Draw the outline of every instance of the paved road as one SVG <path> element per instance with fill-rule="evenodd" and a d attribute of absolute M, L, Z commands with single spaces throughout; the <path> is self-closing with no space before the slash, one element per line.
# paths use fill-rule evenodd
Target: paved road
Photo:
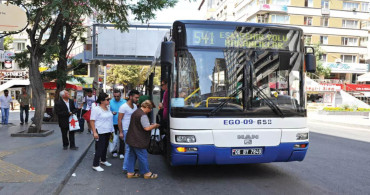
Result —
<path fill-rule="evenodd" d="M 91 169 L 94 147 L 91 147 L 89 152 L 76 171 L 76 177 L 72 177 L 64 188 L 61 194 L 178 194 L 295 194 L 370 194 L 370 171 L 369 167 L 370 157 L 368 148 L 370 148 L 370 132 L 366 129 L 358 129 L 321 123 L 309 123 L 310 130 L 312 130 L 310 148 L 305 160 L 300 162 L 258 164 L 218 166 L 178 167 L 170 167 L 165 164 L 162 156 L 150 156 L 149 162 L 152 170 L 158 173 L 160 177 L 156 180 L 132 179 L 126 179 L 121 171 L 122 160 L 116 159 L 109 159 L 113 166 L 100 173 L 96 172 Z"/>

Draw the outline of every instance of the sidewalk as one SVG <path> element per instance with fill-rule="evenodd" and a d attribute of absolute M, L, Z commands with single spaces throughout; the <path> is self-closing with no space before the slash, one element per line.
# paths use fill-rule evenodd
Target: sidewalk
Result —
<path fill-rule="evenodd" d="M 357 127 L 366 128 L 370 129 L 370 121 L 369 116 L 364 116 L 344 115 L 326 115 L 318 114 L 317 112 L 313 111 L 312 112 L 308 112 L 308 122 L 312 121 L 313 122 L 317 121 L 318 122 L 322 122 L 340 125 L 348 126 L 353 127 Z"/>
<path fill-rule="evenodd" d="M 19 123 L 19 112 L 11 112 L 9 122 L 14 123 L 7 126 L 0 124 L 0 194 L 54 194 L 60 191 L 67 180 L 86 153 L 93 140 L 91 135 L 84 133 L 75 135 L 76 144 L 80 149 L 76 151 L 62 149 L 62 142 L 61 133 L 58 124 L 47 124 L 43 125 L 43 129 L 53 129 L 54 133 L 46 137 L 11 137 L 10 134 L 18 132 L 27 129 L 26 125 L 21 126 Z M 30 119 L 33 115 L 33 112 L 30 112 Z"/>

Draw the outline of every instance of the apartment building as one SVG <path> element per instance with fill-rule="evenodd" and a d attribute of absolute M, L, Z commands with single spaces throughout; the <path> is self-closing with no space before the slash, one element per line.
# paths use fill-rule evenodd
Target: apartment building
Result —
<path fill-rule="evenodd" d="M 211 6 L 214 11 L 212 17 L 216 20 L 276 24 L 294 26 L 302 28 L 305 34 L 305 40 L 306 44 L 319 44 L 324 53 L 321 57 L 324 66 L 331 68 L 332 72 L 330 79 L 350 83 L 355 83 L 359 75 L 369 72 L 370 47 L 368 45 L 370 25 L 369 18 L 369 0 L 354 0 L 350 1 L 346 0 L 213 0 Z"/>

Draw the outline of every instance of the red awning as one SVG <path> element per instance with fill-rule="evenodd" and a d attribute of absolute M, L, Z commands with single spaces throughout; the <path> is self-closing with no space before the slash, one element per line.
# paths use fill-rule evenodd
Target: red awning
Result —
<path fill-rule="evenodd" d="M 56 89 L 57 87 L 55 82 L 46 82 L 48 83 L 44 83 L 44 88 L 47 89 Z M 70 84 L 67 83 L 66 85 L 66 89 L 82 90 L 82 87 Z"/>

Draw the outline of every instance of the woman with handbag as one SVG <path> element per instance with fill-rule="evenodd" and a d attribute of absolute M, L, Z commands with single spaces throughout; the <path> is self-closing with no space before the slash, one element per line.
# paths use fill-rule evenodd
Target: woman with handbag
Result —
<path fill-rule="evenodd" d="M 109 98 L 108 94 L 104 93 L 100 93 L 96 102 L 100 105 L 92 109 L 90 119 L 90 123 L 92 128 L 93 134 L 95 141 L 95 154 L 93 162 L 93 169 L 99 172 L 105 170 L 98 165 L 101 164 L 107 166 L 112 166 L 106 159 L 107 150 L 110 136 L 114 130 L 113 123 L 113 115 L 108 107 L 110 98 Z"/>
<path fill-rule="evenodd" d="M 149 168 L 147 148 L 148 148 L 150 142 L 151 130 L 159 127 L 159 124 L 150 124 L 147 114 L 150 113 L 154 105 L 151 100 L 145 100 L 141 105 L 141 109 L 137 109 L 131 116 L 131 119 L 127 135 L 126 142 L 130 148 L 129 151 L 128 157 L 127 178 L 135 178 L 140 177 L 140 174 L 145 175 L 144 176 L 145 179 L 156 179 L 159 175 L 150 172 Z M 139 163 L 139 169 L 140 173 L 135 173 L 134 169 L 136 158 Z"/>

